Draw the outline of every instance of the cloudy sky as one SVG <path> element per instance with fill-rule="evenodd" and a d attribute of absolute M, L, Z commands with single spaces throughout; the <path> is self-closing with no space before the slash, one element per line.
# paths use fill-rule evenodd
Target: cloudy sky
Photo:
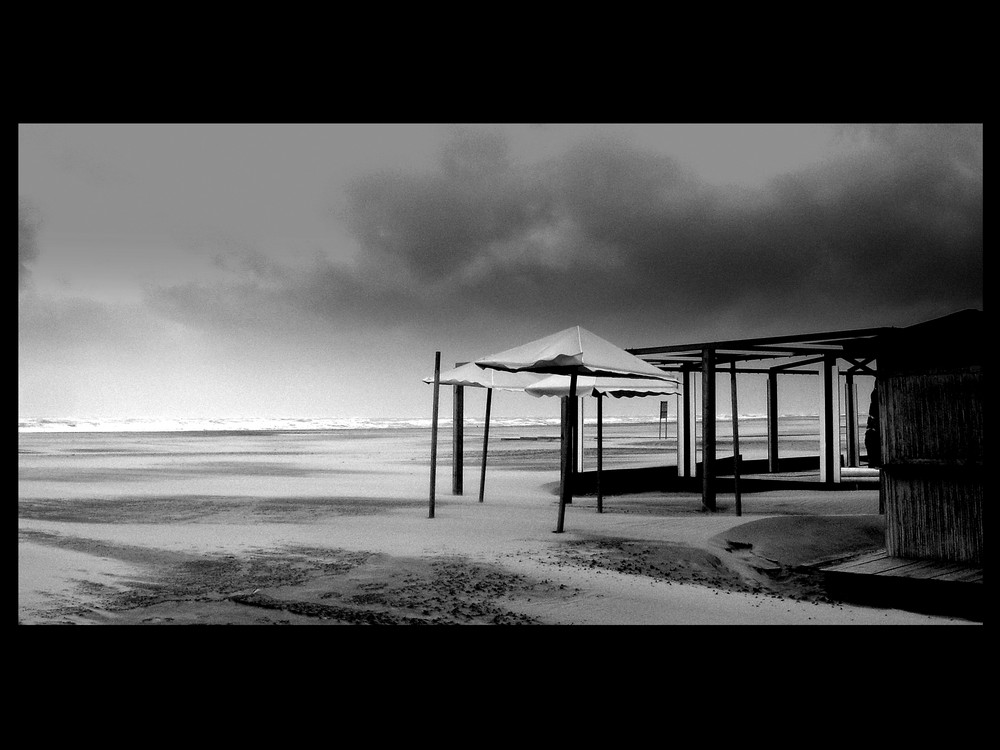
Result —
<path fill-rule="evenodd" d="M 983 308 L 983 129 L 981 124 L 838 125 L 804 124 L 498 124 L 20 124 L 19 137 L 18 409 L 20 417 L 428 417 L 434 351 L 448 367 L 578 324 L 623 347 L 918 323 L 962 308 Z M 514 413 L 547 414 L 558 408 L 549 401 L 520 397 L 502 408 Z M 748 412 L 761 406 L 754 385 L 748 384 Z"/>

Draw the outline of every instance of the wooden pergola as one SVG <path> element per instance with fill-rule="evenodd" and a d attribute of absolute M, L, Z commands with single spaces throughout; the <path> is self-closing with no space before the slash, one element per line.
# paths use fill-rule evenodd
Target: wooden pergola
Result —
<path fill-rule="evenodd" d="M 847 441 L 847 465 L 858 466 L 860 456 L 853 379 L 856 375 L 876 376 L 876 342 L 878 337 L 895 330 L 892 326 L 835 331 L 625 349 L 665 371 L 678 372 L 681 382 L 681 406 L 678 412 L 679 476 L 690 478 L 696 476 L 697 466 L 695 447 L 697 407 L 692 396 L 697 374 L 701 374 L 702 468 L 702 499 L 706 510 L 716 511 L 716 373 L 728 370 L 732 382 L 734 441 L 737 441 L 736 375 L 741 374 L 766 374 L 767 380 L 768 472 L 779 472 L 778 439 L 778 375 L 821 375 L 823 379 L 823 404 L 820 413 L 820 481 L 831 484 L 840 482 L 840 374 L 846 377 L 845 408 L 848 420 Z"/>

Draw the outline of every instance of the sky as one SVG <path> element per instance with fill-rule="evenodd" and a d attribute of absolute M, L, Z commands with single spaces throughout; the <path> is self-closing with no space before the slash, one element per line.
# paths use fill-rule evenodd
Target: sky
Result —
<path fill-rule="evenodd" d="M 18 126 L 18 417 L 204 418 L 429 417 L 435 351 L 446 368 L 579 325 L 623 348 L 919 323 L 965 308 L 983 309 L 983 124 L 578 123 L 28 124 Z M 782 379 L 782 413 L 818 413 L 819 377 Z M 492 401 L 494 415 L 558 415 L 557 400 L 507 394 Z M 763 376 L 740 377 L 740 413 L 764 413 Z M 608 402 L 606 414 L 656 414 L 654 398 Z M 729 413 L 729 380 L 720 376 L 718 413 Z M 486 396 L 466 391 L 467 414 L 479 409 Z M 446 388 L 440 408 L 451 409 Z"/>

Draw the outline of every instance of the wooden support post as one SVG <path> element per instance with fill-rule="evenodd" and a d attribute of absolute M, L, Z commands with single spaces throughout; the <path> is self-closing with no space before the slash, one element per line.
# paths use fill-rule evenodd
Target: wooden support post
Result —
<path fill-rule="evenodd" d="M 772 371 L 767 374 L 767 469 L 769 473 L 774 474 L 780 471 L 780 461 L 778 455 L 778 373 Z"/>
<path fill-rule="evenodd" d="M 832 392 L 832 404 L 831 415 L 833 423 L 831 434 L 832 442 L 831 450 L 833 462 L 833 483 L 841 483 L 841 471 L 843 463 L 843 437 L 841 427 L 841 409 L 842 403 L 840 387 L 840 376 L 837 356 L 831 356 L 830 361 Z"/>
<path fill-rule="evenodd" d="M 711 512 L 716 512 L 715 460 L 716 446 L 716 394 L 715 371 L 715 353 L 713 348 L 705 348 L 702 354 L 702 452 L 703 484 L 702 497 L 704 507 Z"/>
<path fill-rule="evenodd" d="M 429 497 L 429 518 L 434 518 L 435 510 L 435 488 L 437 452 L 439 396 L 440 374 L 440 352 L 436 352 L 435 356 L 434 379 L 431 442 L 430 486 Z"/>
<path fill-rule="evenodd" d="M 569 427 L 571 451 L 570 462 L 570 468 L 571 474 L 577 473 L 577 460 L 578 434 L 576 422 L 576 409 L 571 409 L 571 405 L 567 403 L 567 413 L 568 417 L 572 415 L 572 422 Z"/>
<path fill-rule="evenodd" d="M 738 423 L 738 409 L 736 364 L 735 360 L 731 362 L 731 385 L 732 419 L 733 444 L 734 456 L 733 460 L 734 472 L 734 486 L 736 515 L 741 517 L 741 497 L 739 484 L 740 474 L 740 453 Z"/>
<path fill-rule="evenodd" d="M 679 475 L 689 479 L 694 475 L 693 468 L 695 463 L 694 456 L 695 429 L 693 387 L 694 389 L 694 381 L 689 370 L 683 370 L 682 375 L 682 383 L 681 406 L 678 411 L 678 434 L 679 448 L 678 463 Z"/>
<path fill-rule="evenodd" d="M 855 467 L 860 466 L 860 456 L 857 411 L 857 387 L 852 373 L 846 373 L 845 378 L 845 399 L 848 466 Z"/>
<path fill-rule="evenodd" d="M 675 444 L 676 454 L 677 477 L 685 476 L 682 471 L 683 459 L 683 452 L 681 431 L 684 423 L 681 412 L 683 407 L 683 394 L 679 393 L 675 395 L 676 419 L 676 442 Z"/>
<path fill-rule="evenodd" d="M 486 473 L 489 434 L 491 406 L 492 388 L 486 388 L 486 399 L 483 442 L 480 489 L 479 494 L 479 502 L 482 503 L 484 499 L 484 493 Z"/>
<path fill-rule="evenodd" d="M 698 414 L 701 408 L 701 400 L 699 392 L 699 378 L 693 376 L 692 381 L 692 393 L 691 410 L 688 422 L 690 429 L 691 452 L 690 459 L 690 477 L 694 478 L 697 477 L 697 469 L 699 457 L 702 451 L 701 438 L 699 432 L 699 423 Z"/>
<path fill-rule="evenodd" d="M 663 433 L 662 437 L 664 440 L 668 440 L 669 412 L 669 401 L 660 401 L 660 413 L 661 417 L 660 420 L 663 425 Z M 668 462 L 666 466 L 670 466 Z"/>
<path fill-rule="evenodd" d="M 584 421 L 584 398 L 577 399 L 577 414 L 575 422 L 575 472 L 580 473 L 584 471 L 584 444 L 585 440 Z"/>
<path fill-rule="evenodd" d="M 566 411 L 564 422 L 564 434 L 562 456 L 562 472 L 563 477 L 561 487 L 556 533 L 562 533 L 564 529 L 565 506 L 572 502 L 572 478 L 570 474 L 572 462 L 572 434 L 575 423 L 575 416 L 577 377 L 577 373 L 573 372 L 570 376 L 570 383 L 569 396 L 565 397 Z"/>
<path fill-rule="evenodd" d="M 880 387 L 878 378 L 876 375 L 872 396 L 874 402 L 870 407 L 868 420 L 869 424 L 874 416 L 878 433 L 878 450 L 876 463 L 879 469 L 879 498 L 878 511 L 880 515 L 886 515 L 886 502 L 887 484 L 884 463 L 886 459 L 885 451 L 887 430 L 884 420 L 880 415 L 885 415 L 890 413 L 887 402 L 887 390 L 885 386 Z M 872 452 L 868 451 L 868 458 L 870 463 L 873 459 Z M 871 406 L 876 407 L 873 415 Z"/>
<path fill-rule="evenodd" d="M 597 397 L 597 513 L 603 513 L 603 500 L 601 482 L 603 463 L 602 457 L 603 453 L 603 394 L 599 393 Z"/>
<path fill-rule="evenodd" d="M 779 469 L 779 430 L 778 407 L 777 372 L 769 371 L 767 379 L 767 426 L 768 448 L 768 473 L 777 473 Z"/>
<path fill-rule="evenodd" d="M 454 386 L 453 407 L 453 467 L 452 476 L 453 480 L 452 495 L 463 495 L 464 459 L 464 386 Z"/>
<path fill-rule="evenodd" d="M 840 441 L 839 376 L 836 355 L 825 355 L 820 366 L 822 369 L 823 405 L 820 417 L 820 481 L 829 484 L 839 483 L 840 479 Z"/>
<path fill-rule="evenodd" d="M 822 385 L 822 400 L 820 414 L 820 481 L 826 483 L 832 483 L 832 421 L 831 417 L 832 405 L 832 392 L 833 388 L 830 376 L 830 368 L 825 358 L 820 365 Z"/>
<path fill-rule="evenodd" d="M 566 498 L 566 504 L 572 504 L 573 490 L 574 485 L 579 468 L 577 461 L 578 456 L 577 452 L 579 444 L 578 421 L 578 407 L 579 401 L 576 397 L 572 397 L 567 402 L 567 418 L 571 449 L 570 462 L 570 473 L 568 485 L 568 492 Z"/>

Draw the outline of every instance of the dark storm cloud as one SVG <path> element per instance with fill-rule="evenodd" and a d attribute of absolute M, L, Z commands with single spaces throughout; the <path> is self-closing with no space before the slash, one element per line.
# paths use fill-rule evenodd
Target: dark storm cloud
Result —
<path fill-rule="evenodd" d="M 502 135 L 468 130 L 449 142 L 432 171 L 367 174 L 350 183 L 342 217 L 364 250 L 358 266 L 326 266 L 283 285 L 161 290 L 156 301 L 179 316 L 214 318 L 262 325 L 277 315 L 327 322 L 470 330 L 485 323 L 512 325 L 542 320 L 545 331 L 578 323 L 601 330 L 669 326 L 681 336 L 693 336 L 723 322 L 731 336 L 877 325 L 904 325 L 966 307 L 982 307 L 982 126 L 903 126 L 844 129 L 839 136 L 865 147 L 752 188 L 710 185 L 667 156 L 606 139 L 578 145 L 547 161 L 530 165 L 513 162 Z"/>
<path fill-rule="evenodd" d="M 396 257 L 412 272 L 412 281 L 439 289 L 444 281 L 455 306 L 477 304 L 507 314 L 536 314 L 545 310 L 632 309 L 639 315 L 707 316 L 739 308 L 766 320 L 794 319 L 819 304 L 835 304 L 850 318 L 860 310 L 941 310 L 982 304 L 982 128 L 974 126 L 894 126 L 857 130 L 870 144 L 863 154 L 843 157 L 777 178 L 759 189 L 711 186 L 700 181 L 671 158 L 606 140 L 580 145 L 544 165 L 512 168 L 495 140 L 460 142 L 466 162 L 475 166 L 457 175 L 445 157 L 438 172 L 419 175 L 376 175 L 359 180 L 353 187 L 348 222 L 374 262 Z"/>
<path fill-rule="evenodd" d="M 513 169 L 508 162 L 506 141 L 498 134 L 467 131 L 456 136 L 442 151 L 439 171 L 428 174 L 396 173 L 376 173 L 356 179 L 348 187 L 346 208 L 341 217 L 369 255 L 368 263 L 401 263 L 418 281 L 438 278 L 459 272 L 496 243 L 519 237 L 531 227 L 550 221 L 545 192 L 529 171 Z"/>
<path fill-rule="evenodd" d="M 30 272 L 28 266 L 38 257 L 38 247 L 36 237 L 39 226 L 39 219 L 36 211 L 30 202 L 19 196 L 18 201 L 18 285 L 19 290 L 24 289 L 27 285 Z"/>

